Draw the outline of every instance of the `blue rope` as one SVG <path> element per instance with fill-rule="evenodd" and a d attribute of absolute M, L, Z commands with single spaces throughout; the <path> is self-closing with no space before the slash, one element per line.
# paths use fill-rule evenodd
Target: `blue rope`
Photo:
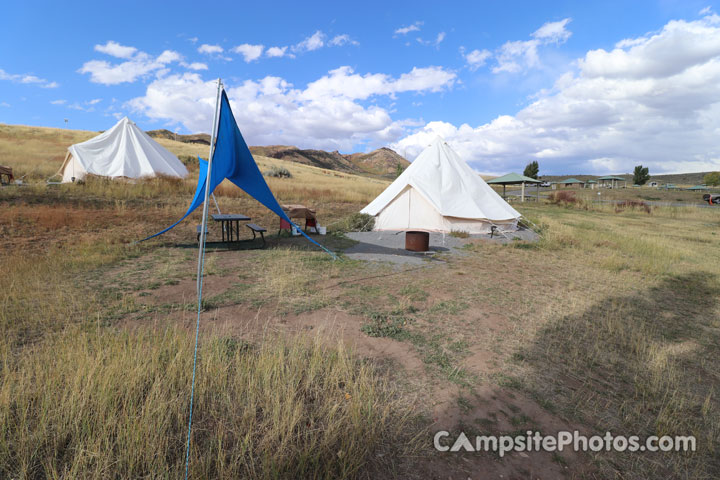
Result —
<path fill-rule="evenodd" d="M 336 254 L 318 242 L 309 237 L 299 226 L 290 220 L 289 219 L 289 223 L 293 226 L 308 240 L 332 256 L 334 260 L 339 260 Z"/>
<path fill-rule="evenodd" d="M 198 292 L 198 304 L 194 353 L 192 375 L 192 381 L 189 418 L 186 452 L 185 473 L 185 480 L 188 480 L 189 468 L 189 461 L 192 421 L 194 396 L 194 392 L 196 373 L 197 356 L 199 339 L 199 334 L 200 318 L 202 306 L 202 291 L 204 271 L 205 241 L 202 237 L 201 265 Z M 204 236 L 206 232 L 200 232 Z"/>

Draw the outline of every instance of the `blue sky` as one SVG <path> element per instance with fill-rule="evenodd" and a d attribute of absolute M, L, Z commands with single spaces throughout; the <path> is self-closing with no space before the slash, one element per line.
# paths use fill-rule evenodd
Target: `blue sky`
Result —
<path fill-rule="evenodd" d="M 529 2 L 511 1 L 457 2 L 447 5 L 434 2 L 280 2 L 269 6 L 263 3 L 217 2 L 212 7 L 192 2 L 125 2 L 110 6 L 79 2 L 16 2 L 4 6 L 0 26 L 0 123 L 63 127 L 67 117 L 71 129 L 105 130 L 126 114 L 145 129 L 166 128 L 182 133 L 211 130 L 213 79 L 222 77 L 241 129 L 250 145 L 283 144 L 350 152 L 389 146 L 412 160 L 435 135 L 442 135 L 478 172 L 497 173 L 521 170 L 530 160 L 539 160 L 542 173 L 624 173 L 640 162 L 656 173 L 720 169 L 718 140 L 720 97 L 720 22 L 712 1 L 681 1 Z"/>

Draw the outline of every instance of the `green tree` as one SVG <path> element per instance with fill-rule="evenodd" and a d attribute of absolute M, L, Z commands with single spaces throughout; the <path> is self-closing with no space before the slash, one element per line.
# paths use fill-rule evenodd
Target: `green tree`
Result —
<path fill-rule="evenodd" d="M 523 175 L 534 179 L 538 179 L 539 169 L 539 165 L 537 161 L 533 161 L 527 165 L 524 170 Z"/>
<path fill-rule="evenodd" d="M 710 172 L 703 177 L 703 181 L 706 185 L 711 186 L 716 186 L 720 185 L 720 172 Z"/>
<path fill-rule="evenodd" d="M 399 163 L 396 166 L 396 177 L 398 177 L 404 172 L 405 168 L 404 166 Z"/>
<path fill-rule="evenodd" d="M 641 165 L 635 166 L 633 177 L 633 183 L 637 185 L 644 185 L 650 178 L 649 171 L 649 167 L 644 167 Z"/>

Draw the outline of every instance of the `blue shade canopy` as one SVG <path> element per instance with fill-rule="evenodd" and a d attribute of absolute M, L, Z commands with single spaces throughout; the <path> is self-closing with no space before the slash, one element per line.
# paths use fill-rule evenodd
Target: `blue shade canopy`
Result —
<path fill-rule="evenodd" d="M 220 112 L 211 173 L 210 192 L 214 192 L 215 188 L 226 178 L 280 217 L 296 227 L 309 241 L 321 248 L 335 257 L 333 253 L 306 235 L 303 230 L 290 220 L 277 201 L 268 186 L 238 128 L 226 94 L 223 89 L 221 97 Z M 147 240 L 165 233 L 176 226 L 204 202 L 207 181 L 208 165 L 207 161 L 199 159 L 200 165 L 198 183 L 194 197 L 187 211 L 177 222 L 165 229 L 143 240 Z"/>

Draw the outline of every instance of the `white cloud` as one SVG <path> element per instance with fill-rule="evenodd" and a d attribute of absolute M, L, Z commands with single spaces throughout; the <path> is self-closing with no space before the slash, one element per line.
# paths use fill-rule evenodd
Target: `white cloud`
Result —
<path fill-rule="evenodd" d="M 162 64 L 166 64 L 179 61 L 183 58 L 178 52 L 170 50 L 166 50 L 161 53 L 161 55 L 157 57 L 156 61 Z"/>
<path fill-rule="evenodd" d="M 95 112 L 95 106 L 103 100 L 101 99 L 92 99 L 92 100 L 81 102 L 76 102 L 67 105 L 67 108 L 80 111 L 89 112 Z M 63 100 L 63 105 L 65 102 Z M 50 103 L 55 103 L 54 101 Z"/>
<path fill-rule="evenodd" d="M 4 107 L 8 108 L 12 106 L 9 103 L 5 102 L 0 102 L 0 107 Z"/>
<path fill-rule="evenodd" d="M 531 35 L 533 39 L 525 41 L 509 41 L 502 45 L 496 53 L 497 65 L 492 69 L 493 73 L 520 73 L 535 68 L 539 68 L 541 64 L 538 52 L 538 47 L 542 45 L 554 44 L 558 45 L 564 43 L 571 36 L 571 32 L 565 28 L 571 20 L 569 17 L 560 21 L 554 22 L 548 22 L 543 25 Z"/>
<path fill-rule="evenodd" d="M 704 16 L 712 13 L 712 8 L 711 6 L 707 6 L 705 7 L 699 11 L 699 15 Z"/>
<path fill-rule="evenodd" d="M 199 38 L 197 37 L 191 37 L 187 39 L 189 40 L 189 41 L 194 44 L 198 42 Z"/>
<path fill-rule="evenodd" d="M 571 20 L 569 17 L 562 20 L 554 22 L 547 22 L 532 34 L 532 37 L 540 40 L 544 43 L 553 43 L 560 44 L 566 42 L 572 34 L 565 28 Z"/>
<path fill-rule="evenodd" d="M 223 47 L 216 45 L 203 44 L 198 48 L 198 52 L 201 53 L 210 55 L 223 53 L 224 51 Z"/>
<path fill-rule="evenodd" d="M 137 51 L 136 47 L 125 46 L 113 41 L 109 41 L 104 45 L 95 45 L 94 50 L 112 56 L 119 58 L 127 59 L 132 57 Z"/>
<path fill-rule="evenodd" d="M 112 64 L 104 60 L 92 60 L 85 63 L 77 72 L 82 73 L 89 73 L 92 82 L 107 85 L 113 85 L 123 83 L 131 83 L 154 72 L 158 75 L 167 73 L 166 65 L 181 61 L 182 57 L 179 53 L 171 50 L 165 50 L 158 57 L 154 57 L 133 47 L 120 46 L 114 42 L 109 42 L 105 45 L 96 45 L 95 50 L 127 60 L 118 64 Z M 131 51 L 130 57 L 126 55 Z"/>
<path fill-rule="evenodd" d="M 421 37 L 416 37 L 416 41 L 422 45 L 439 47 L 440 43 L 444 40 L 446 36 L 446 32 L 441 32 L 436 36 L 435 40 L 426 40 Z M 406 45 L 410 45 L 408 42 Z"/>
<path fill-rule="evenodd" d="M 461 48 L 461 53 L 465 59 L 470 69 L 474 71 L 481 66 L 485 65 L 487 61 L 493 55 L 490 51 L 486 49 L 480 50 L 476 49 L 466 54 L 465 53 L 464 49 Z"/>
<path fill-rule="evenodd" d="M 325 45 L 325 41 L 326 35 L 322 32 L 318 30 L 311 36 L 306 38 L 302 41 L 292 47 L 292 50 L 298 52 L 313 51 L 323 47 Z"/>
<path fill-rule="evenodd" d="M 184 67 L 189 69 L 198 71 L 201 70 L 207 70 L 208 68 L 207 64 L 199 62 L 185 63 L 187 62 L 181 62 L 180 65 Z"/>
<path fill-rule="evenodd" d="M 541 171 L 559 173 L 628 173 L 638 164 L 649 166 L 652 173 L 712 170 L 720 170 L 720 145 L 717 141 L 717 133 L 720 129 L 720 27 L 712 16 L 695 21 L 671 21 L 656 33 L 629 41 L 611 51 L 591 50 L 577 63 L 577 69 L 559 77 L 552 88 L 541 92 L 533 102 L 513 116 L 503 115 L 488 123 L 474 127 L 464 124 L 457 126 L 447 122 L 431 122 L 391 145 L 397 150 L 405 152 L 411 157 L 417 154 L 435 134 L 440 134 L 479 171 L 497 173 L 521 170 L 529 160 L 539 159 Z"/>
<path fill-rule="evenodd" d="M 356 41 L 350 38 L 349 34 L 343 34 L 341 35 L 337 35 L 330 40 L 328 44 L 332 46 L 342 46 L 348 44 L 355 46 L 359 46 L 359 42 Z"/>
<path fill-rule="evenodd" d="M 245 62 L 250 62 L 256 60 L 261 57 L 264 49 L 263 45 L 242 44 L 237 46 L 232 49 L 233 52 L 238 53 L 243 55 Z"/>
<path fill-rule="evenodd" d="M 496 54 L 497 64 L 492 70 L 494 74 L 503 72 L 512 73 L 518 73 L 528 69 L 540 66 L 540 62 L 537 50 L 538 44 L 538 40 L 531 40 L 527 41 L 509 41 L 502 45 L 502 46 Z"/>
<path fill-rule="evenodd" d="M 11 74 L 0 68 L 0 80 L 6 80 L 15 83 L 36 85 L 42 88 L 56 88 L 60 85 L 57 82 L 51 81 L 29 74 Z"/>
<path fill-rule="evenodd" d="M 267 57 L 282 57 L 286 55 L 287 46 L 279 47 L 275 46 L 267 49 L 266 54 Z"/>
<path fill-rule="evenodd" d="M 56 100 L 49 102 L 54 105 L 62 105 L 66 103 L 67 101 L 64 99 L 60 99 Z"/>
<path fill-rule="evenodd" d="M 452 86 L 456 75 L 439 67 L 416 68 L 396 78 L 383 74 L 357 74 L 349 67 L 339 67 L 300 90 L 282 78 L 269 76 L 256 81 L 247 80 L 241 84 L 227 88 L 236 119 L 247 140 L 253 144 L 294 144 L 306 147 L 347 150 L 361 140 L 383 145 L 401 136 L 410 122 L 403 120 L 394 122 L 387 110 L 376 105 L 362 105 L 361 101 L 380 96 L 390 97 L 403 92 L 437 92 Z M 130 101 L 129 106 L 151 118 L 174 122 L 193 132 L 208 131 L 211 124 L 215 98 L 216 86 L 214 81 L 206 81 L 197 73 L 186 73 L 182 75 L 170 75 L 153 81 L 147 88 L 145 95 Z"/>
<path fill-rule="evenodd" d="M 393 32 L 397 35 L 405 35 L 408 33 L 415 31 L 419 31 L 424 22 L 420 21 L 416 21 L 416 22 L 410 25 L 405 27 L 400 27 Z"/>

